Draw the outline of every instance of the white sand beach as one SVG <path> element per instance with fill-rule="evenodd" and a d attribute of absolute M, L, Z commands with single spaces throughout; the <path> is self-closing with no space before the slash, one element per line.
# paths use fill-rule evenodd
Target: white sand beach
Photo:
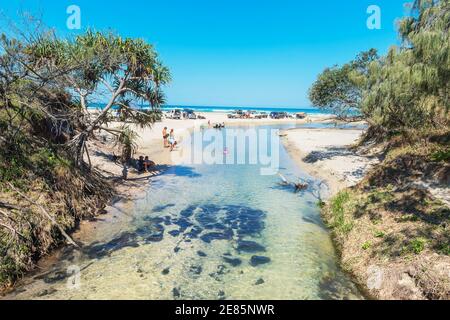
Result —
<path fill-rule="evenodd" d="M 348 147 L 357 142 L 363 130 L 331 128 L 332 129 L 293 129 L 284 131 L 282 140 L 290 154 L 300 167 L 311 175 L 324 180 L 328 187 L 331 195 L 344 188 L 355 184 L 361 180 L 367 170 L 378 161 L 375 157 L 359 154 L 351 151 Z M 195 127 L 207 126 L 208 122 L 212 125 L 216 123 L 224 123 L 228 126 L 239 125 L 258 125 L 292 123 L 326 123 L 332 121 L 331 116 L 313 115 L 301 120 L 289 119 L 276 120 L 272 119 L 228 119 L 226 113 L 212 112 L 214 113 L 198 113 L 206 118 L 202 120 L 181 120 L 165 119 L 156 123 L 150 128 L 143 129 L 135 126 L 130 127 L 138 133 L 136 158 L 141 155 L 148 156 L 157 164 L 163 166 L 171 165 L 171 153 L 167 148 L 163 148 L 162 133 L 163 128 L 174 129 L 175 136 L 179 137 L 182 133 Z M 139 194 L 138 189 L 145 189 L 145 184 L 135 182 L 136 179 L 150 179 L 154 173 L 139 175 L 131 170 L 128 181 L 121 181 L 122 166 L 105 158 L 105 152 L 118 155 L 118 151 L 113 148 L 110 143 L 99 143 L 93 143 L 94 150 L 91 155 L 92 162 L 99 169 L 118 182 L 118 191 L 129 198 L 134 198 Z M 112 139 L 105 134 L 105 140 Z M 115 127 L 123 124 L 115 123 Z"/>
<path fill-rule="evenodd" d="M 330 196 L 342 189 L 354 185 L 361 180 L 369 169 L 379 161 L 376 157 L 355 152 L 350 149 L 360 138 L 364 130 L 346 129 L 339 129 L 295 129 L 283 131 L 284 137 L 283 141 L 288 151 L 301 168 L 310 174 L 323 180 L 329 186 Z"/>

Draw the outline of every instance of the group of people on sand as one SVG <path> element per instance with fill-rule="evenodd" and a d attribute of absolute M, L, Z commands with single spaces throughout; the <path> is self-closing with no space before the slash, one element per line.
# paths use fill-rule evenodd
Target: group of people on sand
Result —
<path fill-rule="evenodd" d="M 174 129 L 171 129 L 169 134 L 168 132 L 168 128 L 166 127 L 165 126 L 162 132 L 163 140 L 164 144 L 164 148 L 170 148 L 170 151 L 173 151 L 177 144 L 177 142 L 175 139 Z"/>
<path fill-rule="evenodd" d="M 128 163 L 123 163 L 122 178 L 127 181 L 128 177 L 129 169 L 129 165 L 130 165 L 136 169 L 137 173 L 141 174 L 143 173 L 154 172 L 156 168 L 156 164 L 154 161 L 150 160 L 148 156 L 139 156 L 139 158 L 137 159 L 133 159 Z"/>
<path fill-rule="evenodd" d="M 138 172 L 147 172 L 152 171 L 149 169 L 153 167 L 157 164 L 151 160 L 150 160 L 148 156 L 140 156 L 137 162 L 137 168 Z"/>
<path fill-rule="evenodd" d="M 208 128 L 220 129 L 225 128 L 225 122 L 221 123 L 214 123 L 213 125 L 209 119 L 208 124 Z"/>

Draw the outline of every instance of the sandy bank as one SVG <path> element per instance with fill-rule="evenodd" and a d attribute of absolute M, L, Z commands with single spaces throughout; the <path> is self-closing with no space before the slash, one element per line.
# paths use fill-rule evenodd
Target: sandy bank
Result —
<path fill-rule="evenodd" d="M 359 139 L 364 130 L 346 129 L 301 129 L 294 129 L 283 131 L 283 141 L 288 151 L 301 168 L 310 174 L 323 180 L 329 187 L 329 196 L 333 195 L 343 188 L 353 186 L 363 178 L 368 169 L 378 162 L 377 158 L 372 156 L 355 152 L 350 149 Z"/>

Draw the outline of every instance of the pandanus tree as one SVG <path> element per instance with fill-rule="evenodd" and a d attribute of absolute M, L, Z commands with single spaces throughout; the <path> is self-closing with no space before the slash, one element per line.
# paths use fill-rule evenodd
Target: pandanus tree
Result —
<path fill-rule="evenodd" d="M 27 51 L 33 70 L 38 69 L 38 74 L 54 74 L 56 69 L 60 71 L 55 77 L 56 86 L 73 97 L 72 102 L 80 108 L 71 108 L 71 115 L 78 124 L 73 135 L 68 143 L 72 155 L 77 165 L 84 166 L 84 156 L 88 151 L 87 142 L 96 132 L 104 130 L 120 138 L 119 141 L 129 141 L 134 135 L 129 127 L 125 125 L 118 128 L 112 128 L 107 125 L 114 120 L 111 116 L 111 109 L 116 108 L 119 116 L 124 122 L 136 124 L 142 127 L 151 126 L 160 116 L 160 106 L 165 102 L 162 87 L 170 81 L 170 72 L 159 60 L 157 54 L 151 45 L 140 39 L 125 38 L 109 33 L 87 31 L 73 40 L 61 40 L 54 37 L 45 37 L 33 42 L 27 46 Z M 90 103 L 101 95 L 106 96 L 107 103 L 98 115 L 89 112 Z M 146 103 L 150 104 L 150 110 L 142 111 L 132 106 L 139 103 Z M 124 139 L 123 135 L 130 134 L 129 139 Z"/>

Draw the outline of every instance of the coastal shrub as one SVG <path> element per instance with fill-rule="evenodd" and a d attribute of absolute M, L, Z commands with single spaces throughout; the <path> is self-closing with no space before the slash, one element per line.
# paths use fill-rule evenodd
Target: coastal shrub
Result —
<path fill-rule="evenodd" d="M 441 244 L 439 248 L 439 250 L 442 254 L 446 255 L 450 255 L 450 244 L 448 243 L 444 243 L 446 244 Z"/>
<path fill-rule="evenodd" d="M 386 234 L 382 231 L 375 231 L 374 236 L 378 238 L 383 238 L 385 235 Z"/>
<path fill-rule="evenodd" d="M 326 202 L 322 201 L 318 201 L 317 204 L 317 208 L 318 206 L 321 210 L 322 209 L 326 206 Z"/>
<path fill-rule="evenodd" d="M 450 161 L 450 148 L 445 148 L 447 149 L 441 149 L 436 151 L 431 154 L 431 160 L 437 162 L 446 162 Z"/>
<path fill-rule="evenodd" d="M 390 201 L 394 198 L 393 197 L 392 193 L 386 190 L 381 189 L 379 190 L 375 190 L 371 193 L 370 193 L 368 197 L 368 201 L 373 204 L 376 203 L 385 203 Z"/>
<path fill-rule="evenodd" d="M 398 33 L 402 41 L 399 47 L 392 46 L 386 55 L 379 57 L 374 50 L 361 53 L 352 61 L 343 65 L 325 69 L 320 75 L 309 91 L 310 101 L 317 107 L 330 110 L 339 115 L 345 115 L 350 110 L 356 110 L 370 125 L 366 138 L 377 141 L 387 141 L 399 136 L 408 138 L 416 136 L 420 132 L 450 127 L 449 111 L 450 107 L 449 85 L 450 79 L 450 0 L 415 0 L 410 7 L 410 14 L 398 22 Z M 436 159 L 448 159 L 448 151 L 436 153 Z"/>
<path fill-rule="evenodd" d="M 409 247 L 410 251 L 416 254 L 419 254 L 424 250 L 427 240 L 423 238 L 416 238 L 411 241 L 410 240 Z"/>
<path fill-rule="evenodd" d="M 346 234 L 350 232 L 353 226 L 352 222 L 347 220 L 345 216 L 346 211 L 349 211 L 348 205 L 351 199 L 350 191 L 345 190 L 338 193 L 335 197 L 331 199 L 329 207 L 331 214 L 331 220 L 330 227 L 331 227 L 341 233 Z"/>
<path fill-rule="evenodd" d="M 363 250 L 367 250 L 371 247 L 372 243 L 370 241 L 366 241 L 366 243 L 365 241 L 361 247 Z"/>

